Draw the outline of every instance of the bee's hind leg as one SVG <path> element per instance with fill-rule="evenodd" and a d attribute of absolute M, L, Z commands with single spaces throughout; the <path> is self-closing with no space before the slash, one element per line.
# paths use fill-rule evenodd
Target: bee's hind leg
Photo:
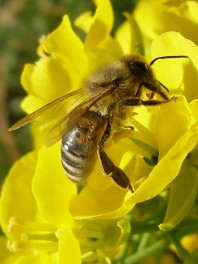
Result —
<path fill-rule="evenodd" d="M 115 166 L 115 165 L 107 155 L 104 150 L 104 148 L 103 150 L 104 144 L 108 138 L 110 134 L 110 125 L 108 125 L 104 133 L 100 143 L 98 147 L 98 153 L 101 164 L 105 174 L 108 175 L 113 179 L 116 184 L 122 188 L 127 189 L 127 188 L 132 192 L 134 192 L 133 188 L 128 177 L 127 176 L 119 167 Z"/>
<path fill-rule="evenodd" d="M 109 175 L 110 173 L 110 176 L 114 181 L 116 184 L 122 188 L 127 189 L 127 188 L 132 192 L 134 192 L 133 187 L 132 187 L 129 179 L 125 173 L 118 167 L 114 165 L 114 164 L 107 155 L 104 151 L 104 150 L 99 148 L 99 154 L 100 160 L 102 164 L 103 169 L 105 173 L 105 174 Z"/>

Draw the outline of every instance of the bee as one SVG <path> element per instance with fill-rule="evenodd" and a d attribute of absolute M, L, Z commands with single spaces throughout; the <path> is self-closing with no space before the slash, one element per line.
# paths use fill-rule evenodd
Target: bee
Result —
<path fill-rule="evenodd" d="M 117 185 L 132 192 L 134 191 L 129 179 L 125 173 L 111 161 L 104 149 L 105 144 L 110 136 L 112 129 L 112 125 L 115 120 L 122 120 L 126 119 L 127 114 L 126 110 L 128 106 L 151 106 L 158 105 L 169 102 L 176 98 L 167 96 L 169 89 L 156 79 L 151 66 L 155 61 L 170 58 L 187 58 L 187 56 L 168 56 L 158 57 L 149 64 L 139 55 L 126 55 L 114 62 L 101 67 L 88 77 L 84 81 L 79 89 L 60 97 L 21 119 L 8 130 L 11 131 L 19 128 L 42 117 L 45 121 L 46 114 L 49 110 L 57 112 L 56 109 L 59 105 L 63 106 L 70 102 L 72 106 L 66 114 L 63 110 L 62 116 L 58 122 L 51 128 L 46 139 L 46 145 L 51 146 L 62 138 L 61 151 L 61 158 L 63 167 L 69 179 L 78 184 L 85 183 L 93 168 L 94 163 L 98 155 L 104 174 L 109 175 Z M 147 99 L 143 98 L 143 89 L 147 89 L 148 93 Z M 161 98 L 160 100 L 154 99 L 155 93 Z"/>

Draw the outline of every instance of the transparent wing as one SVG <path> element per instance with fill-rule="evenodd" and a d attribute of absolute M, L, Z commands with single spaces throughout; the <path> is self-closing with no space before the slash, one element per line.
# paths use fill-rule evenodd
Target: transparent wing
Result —
<path fill-rule="evenodd" d="M 54 120 L 55 118 L 56 122 L 58 116 L 60 121 L 64 115 L 65 116 L 67 112 L 72 110 L 79 102 L 81 102 L 89 97 L 89 92 L 88 94 L 87 89 L 79 89 L 60 97 L 53 101 L 47 104 L 30 114 L 26 116 L 19 120 L 19 121 L 9 128 L 9 131 L 15 130 L 31 122 L 38 123 L 47 123 Z"/>
<path fill-rule="evenodd" d="M 54 144 L 59 140 L 75 126 L 79 121 L 85 112 L 90 108 L 88 106 L 89 104 L 87 100 L 86 102 L 84 102 L 74 109 L 65 116 L 57 123 L 53 126 L 52 127 L 49 131 L 46 138 L 45 143 L 48 147 Z"/>
<path fill-rule="evenodd" d="M 52 127 L 49 132 L 45 142 L 47 146 L 51 146 L 59 140 L 71 130 L 78 123 L 81 118 L 86 112 L 88 110 L 98 102 L 99 100 L 104 99 L 105 102 L 108 97 L 112 95 L 111 94 L 112 87 L 109 84 L 108 88 L 106 88 L 99 93 L 95 96 L 91 98 L 89 98 L 81 103 L 76 107 L 67 115 Z"/>
<path fill-rule="evenodd" d="M 110 85 L 106 87 L 102 87 L 100 93 L 99 91 L 97 95 L 90 97 L 90 93 L 87 88 L 84 88 L 77 90 L 58 98 L 42 107 L 30 114 L 26 116 L 20 120 L 11 127 L 10 126 L 9 131 L 15 130 L 31 122 L 36 122 L 34 123 L 40 122 L 45 124 L 50 122 L 50 130 L 48 129 L 47 137 L 45 142 L 47 146 L 51 146 L 59 140 L 75 126 L 86 112 L 88 110 L 97 102 L 103 98 L 106 102 L 107 97 L 111 95 L 112 90 L 112 86 Z M 57 117 L 59 121 L 57 123 Z"/>

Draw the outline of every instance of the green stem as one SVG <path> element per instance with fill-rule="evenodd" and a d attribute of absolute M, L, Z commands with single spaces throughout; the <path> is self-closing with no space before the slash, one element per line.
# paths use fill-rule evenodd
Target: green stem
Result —
<path fill-rule="evenodd" d="M 156 253 L 161 251 L 168 247 L 168 246 L 170 243 L 170 241 L 166 238 L 164 239 L 162 239 L 154 244 L 155 245 L 152 245 L 130 256 L 125 259 L 124 264 L 129 264 L 133 263 L 133 264 L 137 263 L 141 261 L 149 256 L 156 254 Z"/>
<path fill-rule="evenodd" d="M 191 257 L 190 253 L 182 246 L 179 240 L 174 234 L 170 232 L 166 232 L 166 235 L 171 242 L 172 243 L 174 244 L 182 258 L 185 259 L 190 259 Z"/>
<path fill-rule="evenodd" d="M 148 241 L 149 241 L 152 234 L 153 233 L 147 233 L 149 232 L 145 233 L 144 233 L 141 238 L 140 241 L 140 242 L 136 251 L 136 252 L 140 252 L 141 251 L 145 248 L 148 243 Z"/>
<path fill-rule="evenodd" d="M 123 263 L 123 261 L 125 258 L 125 257 L 127 254 L 129 247 L 132 242 L 130 238 L 129 238 L 127 242 L 124 244 L 122 249 L 117 255 L 115 259 L 115 262 L 116 264 Z"/>
<path fill-rule="evenodd" d="M 179 224 L 175 229 L 177 230 L 175 231 L 179 231 L 180 238 L 181 237 L 188 235 L 192 233 L 196 233 L 198 229 L 198 223 L 197 219 L 189 218 L 190 219 L 186 219 Z"/>
<path fill-rule="evenodd" d="M 0 236 L 5 237 L 5 235 L 0 227 Z"/>
<path fill-rule="evenodd" d="M 158 227 L 157 224 L 146 224 L 135 222 L 137 223 L 133 223 L 132 222 L 131 227 L 133 230 L 133 234 L 147 233 L 152 232 L 160 232 Z"/>

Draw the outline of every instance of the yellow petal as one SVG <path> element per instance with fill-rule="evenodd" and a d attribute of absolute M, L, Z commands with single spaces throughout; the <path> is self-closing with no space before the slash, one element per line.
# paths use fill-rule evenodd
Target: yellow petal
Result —
<path fill-rule="evenodd" d="M 34 101 L 34 96 L 37 97 L 37 100 L 41 100 L 39 107 L 61 96 L 70 92 L 74 89 L 79 88 L 79 84 L 84 76 L 85 67 L 81 67 L 85 64 L 85 56 L 83 52 L 83 45 L 80 40 L 77 36 L 73 31 L 70 24 L 69 20 L 67 16 L 63 17 L 63 21 L 57 29 L 53 32 L 42 42 L 46 52 L 50 55 L 43 56 L 35 65 L 31 64 L 26 65 L 22 74 L 21 80 L 22 84 L 29 94 L 33 96 L 33 97 L 30 97 L 28 103 L 23 103 L 23 108 L 29 113 L 32 109 L 35 104 L 35 108 L 32 110 L 36 110 L 38 103 L 35 99 Z"/>
<path fill-rule="evenodd" d="M 113 217 L 114 218 L 120 214 L 118 211 L 120 210 L 124 210 L 123 205 L 125 195 L 126 191 L 120 188 L 115 184 L 112 181 L 109 176 L 102 175 L 101 169 L 98 163 L 97 163 L 92 173 L 89 177 L 87 184 L 79 194 L 72 197 L 70 205 L 70 210 L 72 214 L 75 219 L 82 219 L 96 217 L 109 218 Z"/>
<path fill-rule="evenodd" d="M 191 41 L 185 38 L 177 32 L 167 32 L 158 37 L 152 44 L 152 57 L 155 58 L 160 56 L 175 55 L 184 55 L 189 56 L 189 59 L 184 58 L 159 60 L 152 66 L 156 73 L 157 79 L 165 85 L 174 94 L 181 94 L 185 95 L 188 101 L 198 98 L 198 90 L 194 84 L 198 82 L 198 77 L 197 73 L 198 67 L 198 47 Z"/>
<path fill-rule="evenodd" d="M 2 189 L 0 203 L 0 216 L 2 229 L 7 233 L 7 227 L 9 219 L 14 216 L 20 219 L 28 219 L 29 221 L 34 220 L 37 213 L 37 206 L 31 191 L 31 184 L 35 169 L 37 158 L 37 152 L 33 152 L 26 155 L 14 164 L 9 173 L 6 179 Z"/>
<path fill-rule="evenodd" d="M 162 20 L 167 22 L 165 23 L 160 23 L 163 16 L 164 10 L 163 6 L 160 2 L 160 1 L 152 1 L 141 0 L 143 1 L 138 1 L 138 3 L 135 9 L 133 14 L 135 19 L 143 34 L 143 35 L 147 36 L 151 39 L 153 39 L 164 29 L 161 29 L 162 27 L 167 25 L 168 21 L 164 20 Z"/>
<path fill-rule="evenodd" d="M 32 264 L 41 264 L 45 263 L 49 264 L 53 264 L 57 263 L 57 256 L 56 254 L 52 254 L 42 253 L 40 254 L 30 253 L 26 252 L 28 253 L 18 254 L 13 254 L 12 257 L 13 257 L 12 260 L 14 262 L 10 262 L 10 264 L 16 263 L 23 264 L 31 263 Z M 9 264 L 9 261 L 8 263 L 6 262 L 5 264 Z"/>
<path fill-rule="evenodd" d="M 191 114 L 186 101 L 184 97 L 177 98 L 177 100 L 163 105 L 160 109 L 155 122 L 154 136 L 158 144 L 159 158 L 160 159 L 165 155 L 170 148 L 174 145 L 178 138 L 179 138 L 190 129 L 191 123 Z"/>
<path fill-rule="evenodd" d="M 88 33 L 92 23 L 93 19 L 92 13 L 89 11 L 86 12 L 81 15 L 75 20 L 75 24 L 78 28 L 82 29 L 85 33 Z"/>
<path fill-rule="evenodd" d="M 124 13 L 126 20 L 116 31 L 115 37 L 116 39 L 119 43 L 122 48 L 124 54 L 128 54 L 139 53 L 139 51 L 141 51 L 142 40 L 141 35 L 138 28 L 136 23 L 131 15 L 127 13 Z"/>
<path fill-rule="evenodd" d="M 148 177 L 140 187 L 140 188 L 135 191 L 133 195 L 129 198 L 126 204 L 130 204 L 141 202 L 152 198 L 158 194 L 170 183 L 175 179 L 179 172 L 182 164 L 187 155 L 193 150 L 196 145 L 198 141 L 198 122 L 192 126 L 190 130 L 188 131 L 177 140 L 174 145 L 159 162 L 153 169 Z"/>
<path fill-rule="evenodd" d="M 64 16 L 63 20 L 59 27 L 53 32 L 48 36 L 45 44 L 45 48 L 47 52 L 53 56 L 58 56 L 59 58 L 64 60 L 64 62 L 74 70 L 81 72 L 84 59 L 85 59 L 83 52 L 83 45 L 81 41 L 71 28 L 71 25 L 68 16 Z"/>
<path fill-rule="evenodd" d="M 85 41 L 85 49 L 92 50 L 102 42 L 110 32 L 112 28 L 113 24 L 113 11 L 109 0 L 100 0 L 96 11 L 93 20 L 92 25 Z"/>
<path fill-rule="evenodd" d="M 90 27 L 85 40 L 84 46 L 84 50 L 87 56 L 89 73 L 96 70 L 99 67 L 103 65 L 111 62 L 123 55 L 121 48 L 118 42 L 110 36 L 110 34 L 113 24 L 113 11 L 109 0 L 102 0 L 98 1 L 98 5 L 95 13 Z M 88 23 L 90 23 L 90 19 L 88 16 Z"/>
<path fill-rule="evenodd" d="M 44 217 L 50 222 L 56 226 L 61 227 L 67 226 L 71 225 L 72 221 L 71 216 L 69 210 L 69 203 L 72 195 L 76 193 L 76 186 L 69 180 L 65 174 L 61 164 L 60 149 L 60 144 L 58 143 L 53 146 L 49 148 L 44 147 L 39 151 L 37 167 L 36 166 L 35 176 L 33 180 L 32 186 L 34 195 L 39 209 Z"/>
<path fill-rule="evenodd" d="M 118 221 L 117 224 L 120 228 L 120 232 L 121 232 L 119 239 L 117 243 L 118 245 L 124 242 L 125 242 L 129 235 L 131 231 L 131 229 L 130 222 L 125 219 L 122 219 Z"/>
<path fill-rule="evenodd" d="M 58 264 L 67 264 L 65 263 L 80 264 L 81 262 L 81 254 L 79 244 L 71 229 L 65 228 L 63 229 L 61 229 L 59 233 L 59 257 Z"/>
<path fill-rule="evenodd" d="M 72 214 L 75 219 L 82 219 L 95 217 L 100 218 L 107 219 L 119 217 L 123 216 L 127 213 L 132 209 L 134 205 L 125 205 L 125 197 L 128 191 L 123 189 L 113 182 L 109 175 L 103 175 L 101 167 L 98 161 L 95 166 L 93 171 L 89 177 L 87 183 L 83 189 L 79 194 L 72 197 L 70 206 L 70 210 Z M 125 156 L 125 160 L 123 162 L 122 158 L 126 150 L 126 145 L 130 150 L 130 140 L 126 139 L 122 141 L 118 142 L 106 149 L 106 152 L 109 157 L 113 161 L 115 165 L 121 167 L 130 179 L 133 181 L 133 175 L 131 167 L 129 166 L 133 164 L 133 155 L 129 155 Z M 120 162 L 123 164 L 120 166 Z"/>
<path fill-rule="evenodd" d="M 5 239 L 6 238 L 1 236 L 0 239 L 0 253 L 1 251 L 0 258 L 0 263 L 5 264 L 13 264 L 16 259 L 16 256 L 10 252 L 9 251 L 7 248 L 7 240 Z"/>
<path fill-rule="evenodd" d="M 105 191 L 101 191 L 94 189 L 87 185 L 85 189 L 81 191 L 80 195 L 74 196 L 71 201 L 70 210 L 74 218 L 80 220 L 78 219 L 97 218 L 108 219 L 120 217 L 127 213 L 131 210 L 133 206 L 129 205 L 130 206 L 124 206 L 123 204 L 126 191 L 120 189 L 116 190 L 116 187 L 112 186 Z"/>
<path fill-rule="evenodd" d="M 194 99 L 189 105 L 190 110 L 192 114 L 192 122 L 196 122 L 198 118 L 198 99 Z"/>
<path fill-rule="evenodd" d="M 71 91 L 71 79 L 67 71 L 64 69 L 63 64 L 59 59 L 55 58 L 45 58 L 39 60 L 36 65 L 28 64 L 26 65 L 22 74 L 21 81 L 23 86 L 27 91 L 28 93 L 38 97 L 38 98 L 43 100 L 46 103 L 51 101 Z"/>
<path fill-rule="evenodd" d="M 134 16 L 143 34 L 144 35 L 151 39 L 155 38 L 162 33 L 173 30 L 173 31 L 180 32 L 182 35 L 196 43 L 198 42 L 197 34 L 195 33 L 197 29 L 198 5 L 195 1 L 182 1 L 178 3 L 172 0 L 170 4 L 164 1 L 142 0 L 143 1 L 139 1 L 135 9 Z"/>
<path fill-rule="evenodd" d="M 162 224 L 159 225 L 159 228 L 164 231 L 170 230 L 170 229 L 174 228 L 177 224 L 183 220 L 183 219 L 189 212 L 196 198 L 198 190 L 198 173 L 197 169 L 193 168 L 190 167 L 189 161 L 187 165 L 186 163 L 186 167 L 171 185 L 170 190 L 170 194 L 168 204 L 168 206 L 165 218 Z"/>

